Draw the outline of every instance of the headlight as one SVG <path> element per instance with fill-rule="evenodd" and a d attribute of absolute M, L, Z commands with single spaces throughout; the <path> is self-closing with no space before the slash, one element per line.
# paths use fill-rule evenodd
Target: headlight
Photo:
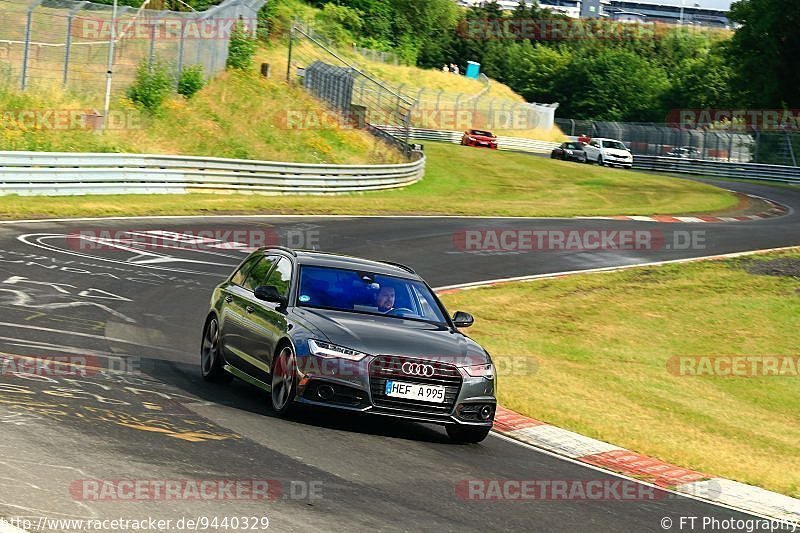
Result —
<path fill-rule="evenodd" d="M 327 358 L 341 358 L 356 361 L 360 361 L 368 355 L 364 353 L 347 348 L 322 341 L 309 339 L 308 344 L 311 353 L 314 355 Z"/>
<path fill-rule="evenodd" d="M 476 138 L 469 136 L 468 135 L 468 140 L 474 141 L 478 140 Z"/>
<path fill-rule="evenodd" d="M 483 377 L 489 379 L 494 379 L 494 368 L 492 364 L 481 364 L 479 365 L 474 365 L 462 367 L 467 374 L 472 377 Z"/>
<path fill-rule="evenodd" d="M 568 149 L 567 151 L 566 149 L 566 154 L 571 155 L 573 154 L 573 151 Z"/>

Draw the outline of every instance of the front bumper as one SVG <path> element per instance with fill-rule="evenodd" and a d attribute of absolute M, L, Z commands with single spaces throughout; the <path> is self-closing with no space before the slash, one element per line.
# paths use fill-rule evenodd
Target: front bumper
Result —
<path fill-rule="evenodd" d="M 610 155 L 606 157 L 605 162 L 610 165 L 632 166 L 633 160 L 631 157 L 619 157 Z"/>
<path fill-rule="evenodd" d="M 436 373 L 429 377 L 407 376 L 400 371 L 402 363 L 407 361 L 428 362 L 423 360 L 389 356 L 370 357 L 367 363 L 357 365 L 363 371 L 355 375 L 344 375 L 340 372 L 320 372 L 303 374 L 299 383 L 297 400 L 304 404 L 361 413 L 381 415 L 437 424 L 456 424 L 492 427 L 496 405 L 494 379 L 464 375 L 456 366 L 434 362 Z M 445 386 L 445 401 L 441 403 L 426 402 L 389 397 L 384 393 L 386 383 L 390 379 L 417 384 Z M 492 415 L 487 419 L 482 419 L 479 414 L 481 408 L 488 406 Z"/>

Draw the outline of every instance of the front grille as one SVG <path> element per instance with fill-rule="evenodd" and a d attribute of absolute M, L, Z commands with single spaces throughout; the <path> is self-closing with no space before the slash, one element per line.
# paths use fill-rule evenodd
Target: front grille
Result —
<path fill-rule="evenodd" d="M 435 361 L 428 361 L 412 358 L 392 356 L 379 356 L 370 363 L 370 385 L 373 403 L 376 407 L 412 413 L 446 415 L 452 411 L 459 394 L 462 382 L 462 378 L 456 366 Z M 385 394 L 386 381 L 393 380 L 416 384 L 440 385 L 445 387 L 445 402 L 437 403 L 390 397 Z M 407 362 L 431 364 L 434 368 L 434 374 L 429 377 L 424 377 L 406 374 L 402 370 L 402 365 Z"/>

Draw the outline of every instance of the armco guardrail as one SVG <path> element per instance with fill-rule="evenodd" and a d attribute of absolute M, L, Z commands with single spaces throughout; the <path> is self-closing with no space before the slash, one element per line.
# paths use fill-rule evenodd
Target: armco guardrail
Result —
<path fill-rule="evenodd" d="M 515 137 L 503 136 L 498 136 L 498 150 L 518 151 L 536 153 L 548 153 L 553 149 L 559 145 L 559 143 Z M 462 131 L 439 130 L 435 130 L 415 128 L 411 128 L 409 135 L 411 139 L 418 140 L 424 140 L 457 143 L 460 143 L 463 133 Z M 391 135 L 398 135 L 402 133 L 401 129 L 388 126 L 375 126 Z"/>
<path fill-rule="evenodd" d="M 0 194 L 39 195 L 180 193 L 224 190 L 231 191 L 282 194 L 324 194 L 385 189 L 405 186 L 420 180 L 424 174 L 425 158 L 421 153 L 415 153 L 416 160 L 409 163 L 378 165 L 340 165 L 292 163 L 183 156 L 89 153 L 0 152 Z"/>
<path fill-rule="evenodd" d="M 635 155 L 634 160 L 634 168 L 644 170 L 728 178 L 737 178 L 768 181 L 776 181 L 800 184 L 800 167 L 795 167 L 749 163 L 724 162 L 668 157 Z"/>
<path fill-rule="evenodd" d="M 800 184 L 800 167 L 747 163 L 714 161 L 658 156 L 634 155 L 634 168 L 641 170 L 678 173 L 703 176 L 771 181 Z M 498 136 L 498 149 L 505 150 L 538 153 L 548 153 L 560 143 L 514 137 Z M 459 143 L 463 132 L 444 130 L 410 129 L 411 139 Z M 392 128 L 381 126 L 382 130 L 392 133 Z"/>

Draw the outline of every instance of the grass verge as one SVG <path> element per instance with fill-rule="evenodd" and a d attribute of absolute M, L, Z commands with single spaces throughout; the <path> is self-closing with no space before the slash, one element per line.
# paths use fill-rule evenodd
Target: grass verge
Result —
<path fill-rule="evenodd" d="M 498 152 L 449 144 L 431 143 L 426 145 L 427 171 L 424 180 L 403 189 L 332 196 L 273 196 L 234 194 L 142 195 L 62 197 L 0 197 L 0 218 L 99 216 L 237 214 L 242 213 L 384 215 L 418 214 L 433 215 L 536 216 L 645 215 L 719 211 L 736 205 L 737 199 L 733 194 L 701 183 L 633 172 L 552 160 L 523 154 Z"/>
<path fill-rule="evenodd" d="M 751 377 L 683 376 L 670 359 L 680 356 L 790 356 L 799 357 L 797 332 L 800 328 L 800 249 L 754 257 L 640 268 L 611 273 L 578 275 L 555 279 L 503 285 L 443 295 L 447 308 L 471 311 L 477 318 L 469 333 L 494 355 L 530 358 L 537 370 L 530 375 L 499 374 L 499 399 L 506 407 L 552 424 L 709 474 L 731 478 L 800 498 L 800 369 L 792 375 Z"/>
<path fill-rule="evenodd" d="M 231 71 L 220 74 L 190 100 L 175 95 L 154 115 L 137 110 L 131 102 L 123 98 L 115 100 L 112 110 L 127 119 L 103 134 L 78 125 L 74 127 L 46 123 L 45 127 L 23 118 L 25 112 L 86 109 L 90 106 L 82 96 L 65 92 L 59 87 L 35 87 L 23 94 L 15 88 L 0 87 L 0 150 L 15 150 L 83 152 L 116 152 L 190 155 L 317 163 L 353 164 L 399 162 L 400 157 L 396 150 L 364 131 L 341 127 L 335 119 L 323 120 L 319 117 L 333 116 L 325 106 L 301 87 L 289 86 L 280 78 L 264 79 L 254 72 Z M 317 118 L 304 127 L 287 127 L 291 113 Z"/>

